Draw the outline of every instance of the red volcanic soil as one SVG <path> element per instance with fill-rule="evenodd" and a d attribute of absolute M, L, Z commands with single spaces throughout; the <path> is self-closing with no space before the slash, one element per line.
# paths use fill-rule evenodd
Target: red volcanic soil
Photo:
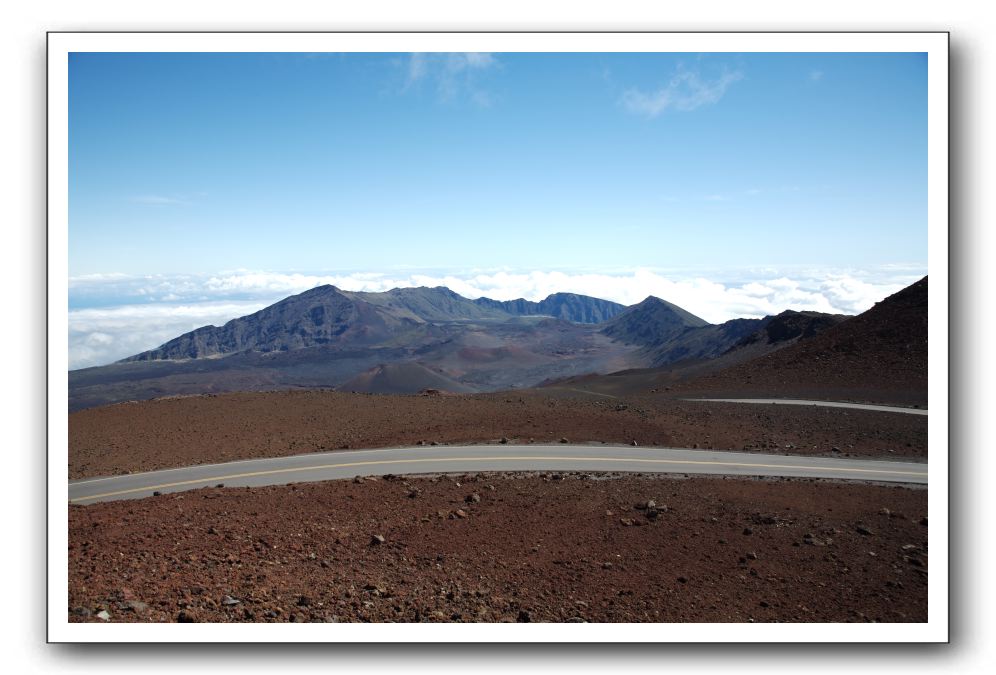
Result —
<path fill-rule="evenodd" d="M 338 387 L 339 390 L 361 393 L 402 394 L 415 393 L 423 389 L 433 389 L 456 393 L 473 391 L 470 388 L 442 373 L 433 370 L 417 363 L 402 363 L 398 364 L 383 364 L 354 377 Z"/>
<path fill-rule="evenodd" d="M 244 393 L 182 397 L 113 405 L 69 414 L 69 477 L 81 478 L 262 457 L 285 456 L 340 449 L 407 446 L 419 443 L 494 443 L 505 436 L 512 444 L 557 442 L 561 437 L 573 442 L 596 442 L 768 452 L 795 454 L 925 459 L 927 455 L 927 420 L 923 416 L 810 407 L 686 402 L 651 396 L 621 398 L 545 390 L 471 395 L 401 396 L 351 394 L 323 391 Z"/>
<path fill-rule="evenodd" d="M 842 322 L 814 337 L 747 362 L 674 385 L 672 395 L 715 395 L 856 400 L 923 406 L 927 401 L 927 301 L 928 281 L 925 277 L 917 283 L 887 298 L 862 314 Z"/>
<path fill-rule="evenodd" d="M 825 622 L 922 622 L 927 620 L 927 489 L 820 481 L 661 478 L 638 476 L 475 474 L 471 476 L 323 482 L 280 487 L 207 489 L 137 500 L 69 507 L 69 617 L 70 621 L 350 622 L 354 621 L 451 622 L 735 622 L 758 621 Z M 656 515 L 644 508 L 648 499 L 655 501 Z"/>

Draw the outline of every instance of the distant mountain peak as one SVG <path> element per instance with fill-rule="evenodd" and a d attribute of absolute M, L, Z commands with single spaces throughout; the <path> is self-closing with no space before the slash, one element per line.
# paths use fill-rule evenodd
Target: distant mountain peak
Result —
<path fill-rule="evenodd" d="M 484 297 L 473 300 L 476 304 L 505 312 L 514 316 L 547 316 L 575 323 L 584 323 L 588 324 L 601 323 L 610 319 L 625 311 L 626 307 L 616 302 L 573 293 L 559 292 L 548 295 L 543 301 L 535 302 L 521 298 L 505 301 L 499 301 Z"/>
<path fill-rule="evenodd" d="M 635 344 L 647 347 L 659 346 L 675 338 L 690 329 L 708 326 L 708 322 L 675 305 L 654 296 L 648 296 L 645 300 L 631 307 L 612 320 L 608 322 L 602 332 L 612 338 L 629 344 Z"/>

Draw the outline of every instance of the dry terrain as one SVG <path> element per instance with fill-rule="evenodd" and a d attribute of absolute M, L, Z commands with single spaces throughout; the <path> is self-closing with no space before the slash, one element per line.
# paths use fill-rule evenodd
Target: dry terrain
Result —
<path fill-rule="evenodd" d="M 495 443 L 505 436 L 510 443 L 555 442 L 560 439 L 659 446 L 837 456 L 927 459 L 927 419 L 921 416 L 851 410 L 789 406 L 705 403 L 673 400 L 654 395 L 621 398 L 583 394 L 565 389 L 490 394 L 401 396 L 349 394 L 325 391 L 242 393 L 182 397 L 113 405 L 69 414 L 69 473 L 74 479 L 252 458 L 294 455 L 338 449 L 404 446 L 422 443 Z"/>
<path fill-rule="evenodd" d="M 69 508 L 69 618 L 73 621 L 209 621 L 213 622 L 456 621 L 742 622 L 749 621 L 834 622 L 921 622 L 927 619 L 927 490 L 825 481 L 761 480 L 572 474 L 478 474 L 458 476 L 363 479 L 260 488 L 211 488 L 144 499 Z"/>

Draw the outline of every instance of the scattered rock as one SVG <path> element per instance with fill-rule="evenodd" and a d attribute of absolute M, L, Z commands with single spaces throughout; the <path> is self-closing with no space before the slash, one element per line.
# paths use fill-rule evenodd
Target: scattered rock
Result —
<path fill-rule="evenodd" d="M 159 491 L 154 491 L 153 494 L 153 496 L 161 496 L 162 493 Z"/>
<path fill-rule="evenodd" d="M 312 603 L 311 599 L 307 595 L 303 595 L 298 598 L 296 605 L 303 607 L 309 607 Z"/>
<path fill-rule="evenodd" d="M 567 438 L 565 437 L 563 437 L 559 439 L 559 441 L 560 443 L 565 444 L 569 442 Z"/>
<path fill-rule="evenodd" d="M 869 529 L 864 525 L 858 524 L 855 529 L 859 534 L 866 536 L 873 536 L 874 532 Z"/>
<path fill-rule="evenodd" d="M 635 440 L 634 439 L 631 443 L 631 446 L 638 446 L 638 442 Z"/>
<path fill-rule="evenodd" d="M 468 514 L 462 509 L 458 509 L 451 514 L 451 519 L 461 519 L 466 518 Z"/>
<path fill-rule="evenodd" d="M 224 606 L 233 606 L 237 605 L 241 603 L 241 601 L 229 595 L 225 595 L 220 603 Z"/>
<path fill-rule="evenodd" d="M 147 603 L 135 600 L 130 600 L 125 603 L 125 607 L 129 610 L 138 614 L 144 614 L 148 609 Z"/>
<path fill-rule="evenodd" d="M 380 534 L 375 534 L 371 536 L 370 545 L 372 546 L 376 546 L 384 544 L 386 540 L 384 536 Z"/>
<path fill-rule="evenodd" d="M 748 527 L 747 527 L 743 529 L 743 534 L 746 535 L 751 535 L 754 533 L 753 532 L 752 528 Z"/>
<path fill-rule="evenodd" d="M 680 576 L 676 578 L 678 582 L 684 584 L 688 582 L 688 578 L 684 576 Z"/>
<path fill-rule="evenodd" d="M 188 609 L 184 609 L 178 613 L 176 620 L 179 623 L 194 623 L 199 621 L 196 615 L 193 611 Z"/>
<path fill-rule="evenodd" d="M 532 617 L 530 612 L 525 610 L 520 610 L 517 618 L 517 622 L 522 623 L 527 623 L 532 621 Z"/>
<path fill-rule="evenodd" d="M 755 552 L 747 552 L 745 557 L 748 559 L 753 560 L 757 560 L 758 556 Z"/>
<path fill-rule="evenodd" d="M 630 518 L 621 518 L 620 520 L 620 524 L 624 526 L 633 526 L 634 524 L 634 520 Z"/>
<path fill-rule="evenodd" d="M 508 437 L 502 436 L 499 442 L 502 444 L 507 444 L 509 441 Z"/>
<path fill-rule="evenodd" d="M 466 496 L 464 501 L 467 503 L 478 503 L 482 500 L 478 493 L 474 493 Z"/>
<path fill-rule="evenodd" d="M 97 618 L 98 618 L 104 621 L 109 621 L 111 617 L 109 613 L 105 610 L 101 610 L 96 614 Z"/>

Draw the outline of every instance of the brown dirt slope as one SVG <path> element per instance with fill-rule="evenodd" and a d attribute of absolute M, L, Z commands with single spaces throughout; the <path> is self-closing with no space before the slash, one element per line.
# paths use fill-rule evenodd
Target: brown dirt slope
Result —
<path fill-rule="evenodd" d="M 396 394 L 414 394 L 424 390 L 430 389 L 455 393 L 466 393 L 472 391 L 472 389 L 443 374 L 417 363 L 397 363 L 393 364 L 382 364 L 355 377 L 338 386 L 338 390 L 361 393 Z"/>
<path fill-rule="evenodd" d="M 927 360 L 928 282 L 925 278 L 880 302 L 862 314 L 842 322 L 814 337 L 753 360 L 674 385 L 672 393 L 679 395 L 740 395 L 762 397 L 849 399 L 910 405 L 925 405 L 927 401 Z"/>
<path fill-rule="evenodd" d="M 584 474 L 521 476 L 475 474 L 470 476 L 304 484 L 283 487 L 208 489 L 137 500 L 69 508 L 69 620 L 110 621 L 312 622 L 316 621 L 489 622 L 523 621 L 658 622 L 731 622 L 764 621 L 819 622 L 922 622 L 927 620 L 927 490 L 826 482 L 727 480 L 716 478 L 665 479 L 634 476 L 605 480 Z M 657 517 L 638 507 L 654 499 Z"/>
<path fill-rule="evenodd" d="M 622 398 L 546 390 L 492 394 L 419 396 L 369 395 L 321 391 L 269 392 L 176 397 L 89 409 L 69 414 L 69 470 L 71 479 L 261 457 L 287 456 L 328 450 L 416 445 L 419 441 L 445 443 L 497 442 L 503 436 L 515 443 L 570 441 L 688 447 L 820 455 L 927 458 L 927 420 L 919 416 L 822 408 L 683 402 L 652 396 Z"/>

